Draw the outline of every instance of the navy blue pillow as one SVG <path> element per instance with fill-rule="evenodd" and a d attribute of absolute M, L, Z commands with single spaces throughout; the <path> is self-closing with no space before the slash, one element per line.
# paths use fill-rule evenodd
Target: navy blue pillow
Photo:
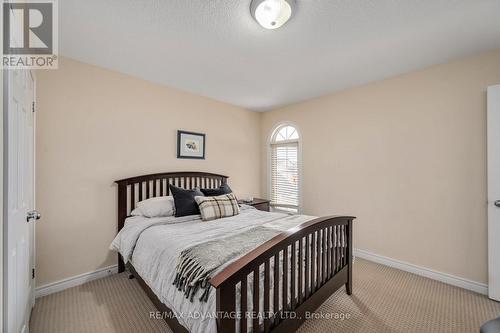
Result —
<path fill-rule="evenodd" d="M 179 217 L 191 215 L 195 215 L 200 214 L 198 205 L 195 200 L 195 196 L 204 196 L 204 194 L 197 188 L 190 190 L 185 189 L 174 186 L 170 184 L 169 187 L 171 192 L 174 199 L 175 209 L 175 217 Z"/>
<path fill-rule="evenodd" d="M 201 192 L 206 196 L 217 196 L 232 193 L 232 191 L 230 187 L 226 184 L 221 185 L 219 188 L 211 189 L 201 189 Z"/>

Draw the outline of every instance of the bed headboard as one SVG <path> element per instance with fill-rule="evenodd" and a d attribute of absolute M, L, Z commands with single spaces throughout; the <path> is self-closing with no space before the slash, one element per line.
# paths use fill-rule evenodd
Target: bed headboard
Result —
<path fill-rule="evenodd" d="M 190 189 L 195 187 L 208 188 L 216 188 L 227 182 L 228 177 L 223 175 L 203 172 L 168 172 L 138 176 L 115 181 L 118 185 L 118 231 L 122 230 L 126 218 L 135 207 L 137 202 L 150 198 L 160 196 L 165 196 L 170 195 L 169 184 L 179 187 Z M 118 272 L 123 272 L 125 269 L 123 258 L 118 253 Z"/>
<path fill-rule="evenodd" d="M 166 173 L 161 173 L 138 176 L 115 181 L 118 185 L 118 231 L 122 229 L 126 218 L 135 207 L 137 202 L 150 198 L 160 196 L 168 196 L 170 192 L 168 184 L 188 189 L 196 187 L 207 188 L 216 188 L 227 182 L 227 176 L 217 174 L 202 172 L 168 172 Z"/>

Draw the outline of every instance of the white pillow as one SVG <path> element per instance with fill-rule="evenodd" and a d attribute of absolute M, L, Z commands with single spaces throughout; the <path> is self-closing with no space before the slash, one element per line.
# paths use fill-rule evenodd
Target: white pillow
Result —
<path fill-rule="evenodd" d="M 175 209 L 174 200 L 172 196 L 164 196 L 160 197 L 156 197 L 145 200 L 138 202 L 135 209 L 131 213 L 132 216 L 143 216 L 151 218 L 154 217 L 160 217 L 173 216 L 175 213 Z"/>

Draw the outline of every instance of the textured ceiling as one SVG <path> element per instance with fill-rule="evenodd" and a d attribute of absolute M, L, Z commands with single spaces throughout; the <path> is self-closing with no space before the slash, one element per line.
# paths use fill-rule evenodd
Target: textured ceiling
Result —
<path fill-rule="evenodd" d="M 61 0 L 60 5 L 60 53 L 65 56 L 254 110 L 262 111 L 418 69 L 434 64 L 500 47 L 500 0 L 296 0 L 296 10 L 289 22 L 279 29 L 270 31 L 262 28 L 254 21 L 249 11 L 250 0 Z"/>

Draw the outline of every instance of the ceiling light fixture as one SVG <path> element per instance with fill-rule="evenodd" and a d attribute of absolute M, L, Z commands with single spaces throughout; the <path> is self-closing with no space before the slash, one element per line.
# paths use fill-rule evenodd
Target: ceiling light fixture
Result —
<path fill-rule="evenodd" d="M 252 15 L 259 24 L 263 27 L 267 29 L 277 29 L 283 25 L 290 19 L 295 0 L 252 0 L 250 8 Z"/>

